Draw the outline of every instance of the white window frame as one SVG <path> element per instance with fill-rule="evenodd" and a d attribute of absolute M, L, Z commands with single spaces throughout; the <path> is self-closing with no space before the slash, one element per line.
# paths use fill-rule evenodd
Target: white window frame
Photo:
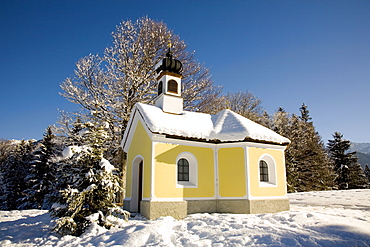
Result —
<path fill-rule="evenodd" d="M 178 155 L 176 159 L 176 171 L 175 175 L 176 181 L 176 188 L 198 188 L 198 163 L 196 157 L 191 153 L 187 152 L 183 152 Z M 181 159 L 185 159 L 188 161 L 189 165 L 189 181 L 178 181 L 178 161 Z"/>
<path fill-rule="evenodd" d="M 276 165 L 276 163 L 274 159 L 271 155 L 267 154 L 263 154 L 258 160 L 258 164 L 257 162 L 258 168 L 258 176 L 259 186 L 262 187 L 277 187 Z M 261 160 L 265 161 L 268 167 L 268 174 L 269 180 L 268 182 L 262 181 L 260 181 L 260 162 Z"/>

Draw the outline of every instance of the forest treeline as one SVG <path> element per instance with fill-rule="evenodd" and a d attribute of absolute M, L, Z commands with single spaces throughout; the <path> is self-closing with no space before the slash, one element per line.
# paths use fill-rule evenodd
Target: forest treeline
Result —
<path fill-rule="evenodd" d="M 258 97 L 247 91 L 223 93 L 222 88 L 213 84 L 209 70 L 195 59 L 193 52 L 189 52 L 185 42 L 176 35 L 162 22 L 154 21 L 146 16 L 136 21 L 123 21 L 112 34 L 112 45 L 106 48 L 102 55 L 89 55 L 80 59 L 76 64 L 74 74 L 61 83 L 61 95 L 80 107 L 80 111 L 72 113 L 62 112 L 59 121 L 46 129 L 42 140 L 0 140 L 0 208 L 4 210 L 37 208 L 50 209 L 53 215 L 62 219 L 56 227 L 56 231 L 66 234 L 78 234 L 84 230 L 73 225 L 87 225 L 86 216 L 99 212 L 101 225 L 108 224 L 104 218 L 114 206 L 112 202 L 122 202 L 125 186 L 122 178 L 125 174 L 125 154 L 120 147 L 120 143 L 134 105 L 138 102 L 152 104 L 157 95 L 154 66 L 164 57 L 170 46 L 174 57 L 183 63 L 182 95 L 185 110 L 214 114 L 226 108 L 269 128 L 290 139 L 291 143 L 286 150 L 286 176 L 289 192 L 341 189 L 368 188 L 370 176 L 368 167 L 363 171 L 353 153 L 349 151 L 350 141 L 343 139 L 343 134 L 336 132 L 326 147 L 315 128 L 307 106 L 303 103 L 298 114 L 287 113 L 281 106 L 271 115 L 264 110 Z"/>

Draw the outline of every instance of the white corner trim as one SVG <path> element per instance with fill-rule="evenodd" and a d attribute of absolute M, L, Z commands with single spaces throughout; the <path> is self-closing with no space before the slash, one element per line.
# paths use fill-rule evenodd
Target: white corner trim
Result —
<path fill-rule="evenodd" d="M 249 155 L 249 147 L 247 146 L 245 147 L 244 148 L 244 157 L 245 167 L 246 185 L 246 190 L 247 196 L 246 194 L 247 199 L 249 199 L 251 195 L 250 189 L 251 191 L 250 180 L 250 172 Z"/>
<path fill-rule="evenodd" d="M 121 146 L 126 153 L 127 153 L 132 141 L 134 135 L 137 128 L 138 122 L 140 121 L 150 140 L 151 138 L 152 140 L 152 133 L 149 129 L 141 115 L 139 109 L 135 107 L 133 111 L 130 116 L 130 119 L 127 125 L 127 129 L 125 131 L 124 136 L 121 143 Z"/>
<path fill-rule="evenodd" d="M 219 168 L 218 152 L 219 148 L 216 146 L 215 145 L 213 149 L 214 157 L 214 188 L 215 198 L 219 199 L 218 198 L 220 197 L 219 188 L 219 181 L 218 166 Z"/>
<path fill-rule="evenodd" d="M 150 195 L 151 199 L 155 198 L 156 197 L 155 194 L 155 168 L 156 164 L 155 159 L 155 143 L 153 142 L 151 142 L 151 160 L 151 166 L 150 164 L 151 172 L 151 180 L 150 182 L 151 186 L 150 191 Z"/>

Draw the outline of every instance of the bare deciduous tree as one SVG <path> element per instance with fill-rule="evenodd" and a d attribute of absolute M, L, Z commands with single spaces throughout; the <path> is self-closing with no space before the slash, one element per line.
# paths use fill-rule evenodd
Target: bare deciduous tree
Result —
<path fill-rule="evenodd" d="M 165 55 L 168 50 L 168 43 L 172 46 L 171 51 L 176 59 L 180 60 L 183 65 L 182 79 L 184 104 L 185 110 L 200 111 L 210 111 L 218 99 L 221 89 L 213 85 L 210 75 L 209 70 L 195 60 L 194 55 L 186 50 L 186 44 L 163 23 L 154 21 L 147 17 L 143 17 L 135 22 L 129 20 L 121 23 L 112 34 L 113 40 L 113 45 L 106 48 L 103 56 L 89 55 L 81 59 L 77 62 L 74 76 L 66 79 L 61 85 L 63 92 L 60 94 L 70 101 L 80 105 L 83 111 L 79 114 L 83 119 L 96 118 L 109 124 L 110 146 L 111 150 L 118 147 L 127 124 L 132 109 L 136 102 L 152 103 L 156 96 L 156 81 L 154 67 Z"/>

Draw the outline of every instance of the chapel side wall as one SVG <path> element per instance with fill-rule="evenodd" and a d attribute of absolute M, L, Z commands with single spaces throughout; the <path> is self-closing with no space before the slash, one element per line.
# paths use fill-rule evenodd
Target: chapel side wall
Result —
<path fill-rule="evenodd" d="M 246 189 L 247 188 L 246 183 L 245 158 L 245 153 L 244 148 L 240 147 L 233 147 L 229 148 L 220 148 L 218 151 L 218 165 L 219 187 L 219 193 L 221 197 L 232 197 L 237 198 L 246 197 L 247 192 Z"/>
<path fill-rule="evenodd" d="M 285 169 L 284 150 L 273 149 L 267 148 L 262 148 L 250 147 L 248 150 L 249 167 L 250 187 L 250 192 L 252 197 L 273 197 L 282 197 L 287 195 L 286 186 Z M 266 154 L 269 155 L 273 158 L 275 162 L 276 176 L 276 186 L 264 187 L 260 185 L 259 176 L 259 160 L 261 156 Z"/>
<path fill-rule="evenodd" d="M 155 191 L 154 193 L 156 198 L 166 198 L 166 200 L 186 198 L 213 198 L 215 195 L 214 162 L 214 153 L 212 148 L 191 146 L 158 142 L 154 148 L 155 152 L 155 157 L 154 161 L 155 165 L 155 170 L 154 174 L 155 180 Z M 195 156 L 197 163 L 197 188 L 183 188 L 176 186 L 177 182 L 177 166 L 176 161 L 179 154 L 183 153 L 190 153 Z"/>
<path fill-rule="evenodd" d="M 141 122 L 138 121 L 130 147 L 128 151 L 127 157 L 126 184 L 126 197 L 132 197 L 132 178 L 133 170 L 132 166 L 135 158 L 141 155 L 144 161 L 143 164 L 143 198 L 149 198 L 151 189 L 150 190 L 151 184 L 151 169 L 152 151 L 151 153 L 152 147 L 152 143 L 150 139 Z"/>

